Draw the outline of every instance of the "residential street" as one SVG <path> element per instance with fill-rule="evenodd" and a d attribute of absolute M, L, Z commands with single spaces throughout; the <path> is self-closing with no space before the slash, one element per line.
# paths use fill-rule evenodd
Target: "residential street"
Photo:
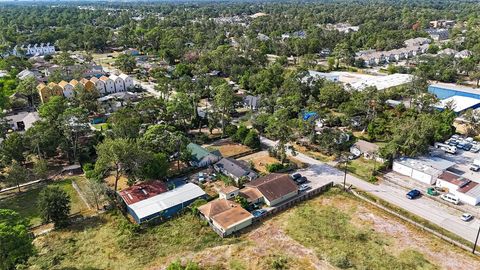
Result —
<path fill-rule="evenodd" d="M 347 175 L 346 180 L 347 184 L 351 184 L 357 188 L 372 194 L 392 204 L 402 208 L 433 223 L 446 229 L 473 243 L 475 239 L 477 231 L 480 225 L 479 217 L 478 213 L 470 213 L 476 217 L 472 222 L 465 222 L 461 221 L 460 217 L 462 213 L 456 209 L 450 208 L 442 204 L 423 196 L 419 199 L 411 200 L 407 199 L 405 195 L 407 191 L 399 187 L 382 183 L 375 185 L 367 182 L 351 175 Z M 305 170 L 305 176 L 310 178 L 315 177 L 323 178 L 326 181 L 333 181 L 336 183 L 343 183 L 344 173 L 336 168 L 309 157 L 301 153 L 297 153 L 295 158 L 311 166 Z M 275 146 L 275 142 L 261 136 L 262 145 Z M 291 155 L 290 150 L 287 154 Z"/>

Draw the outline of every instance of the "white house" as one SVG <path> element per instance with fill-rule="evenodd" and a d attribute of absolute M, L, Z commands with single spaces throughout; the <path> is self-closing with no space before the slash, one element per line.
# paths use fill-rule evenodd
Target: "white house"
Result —
<path fill-rule="evenodd" d="M 102 95 L 106 93 L 105 84 L 105 82 L 104 81 L 97 78 L 98 77 L 93 77 L 89 80 L 93 83 L 94 83 L 97 90 Z"/>
<path fill-rule="evenodd" d="M 126 91 L 134 87 L 134 83 L 132 78 L 131 77 L 123 73 L 118 76 L 123 80 L 124 86 L 125 91 Z"/>
<path fill-rule="evenodd" d="M 104 83 L 105 87 L 106 94 L 107 93 L 114 93 L 115 91 L 115 84 L 113 80 L 108 77 L 104 76 L 102 76 L 98 79 L 100 80 Z"/>
<path fill-rule="evenodd" d="M 113 74 L 108 77 L 114 82 L 114 83 L 115 92 L 121 92 L 125 91 L 125 87 L 123 79 L 116 75 Z"/>

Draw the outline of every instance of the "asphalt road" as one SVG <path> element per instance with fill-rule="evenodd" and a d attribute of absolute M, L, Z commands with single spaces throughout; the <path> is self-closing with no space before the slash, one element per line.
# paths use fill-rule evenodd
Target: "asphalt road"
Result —
<path fill-rule="evenodd" d="M 402 208 L 435 224 L 473 243 L 480 225 L 478 215 L 473 221 L 467 222 L 461 221 L 460 217 L 462 213 L 454 208 L 450 208 L 427 197 L 423 196 L 414 200 L 410 200 L 405 197 L 406 190 L 396 186 L 392 186 L 384 183 L 374 184 L 369 183 L 354 176 L 347 174 L 346 181 L 348 186 L 350 184 L 357 188 L 380 198 L 398 207 Z M 316 177 L 324 179 L 325 182 L 332 181 L 336 183 L 343 183 L 344 173 L 336 168 L 309 157 L 301 153 L 297 153 L 295 158 L 309 165 L 309 167 L 304 173 L 307 178 Z M 274 146 L 275 142 L 261 136 L 261 142 L 265 145 L 270 146 Z M 291 155 L 291 151 L 287 154 Z M 478 213 L 470 213 L 475 215 Z"/>

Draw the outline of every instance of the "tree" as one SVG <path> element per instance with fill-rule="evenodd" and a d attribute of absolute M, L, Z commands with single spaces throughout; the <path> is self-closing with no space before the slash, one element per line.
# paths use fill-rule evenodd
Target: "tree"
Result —
<path fill-rule="evenodd" d="M 28 222 L 19 216 L 19 214 L 12 210 L 6 209 L 0 209 L 0 269 L 6 269 L 4 270 L 15 269 L 16 265 L 26 262 L 29 257 L 34 254 L 34 248 L 28 227 Z"/>
<path fill-rule="evenodd" d="M 167 157 L 164 153 L 158 153 L 156 154 L 152 154 L 148 155 L 148 156 L 144 165 L 143 164 L 142 173 L 142 177 L 149 180 L 156 180 L 163 179 L 167 176 L 167 172 L 169 167 L 169 165 Z"/>
<path fill-rule="evenodd" d="M 46 160 L 40 157 L 36 159 L 33 168 L 33 172 L 35 176 L 35 178 L 39 180 L 42 179 L 42 180 L 47 178 L 48 176 L 48 165 Z"/>
<path fill-rule="evenodd" d="M 145 162 L 145 156 L 143 151 L 139 147 L 136 141 L 129 139 L 120 138 L 116 139 L 107 139 L 97 146 L 97 160 L 95 164 L 95 171 L 100 175 L 104 175 L 113 170 L 115 177 L 115 181 L 114 190 L 117 192 L 118 182 L 122 174 L 123 175 L 133 177 L 137 176 Z"/>
<path fill-rule="evenodd" d="M 34 105 L 34 100 L 36 100 L 38 96 L 38 93 L 36 88 L 37 86 L 37 82 L 35 77 L 34 76 L 30 76 L 19 83 L 15 91 L 24 95 L 28 98 L 29 104 L 32 108 Z"/>
<path fill-rule="evenodd" d="M 260 149 L 261 145 L 260 139 L 256 131 L 252 129 L 250 129 L 243 142 L 243 144 L 253 149 Z"/>
<path fill-rule="evenodd" d="M 5 164 L 10 164 L 15 161 L 22 164 L 25 160 L 24 152 L 26 151 L 24 136 L 20 133 L 13 133 L 5 139 L 1 144 L 0 151 L 1 156 L 2 154 L 2 159 Z"/>
<path fill-rule="evenodd" d="M 232 140 L 235 142 L 243 143 L 249 131 L 245 125 L 240 125 L 234 135 L 233 137 L 232 135 Z"/>
<path fill-rule="evenodd" d="M 71 202 L 70 197 L 64 190 L 57 186 L 48 186 L 40 192 L 38 202 L 38 206 L 40 210 L 42 219 L 44 223 L 53 222 L 56 228 L 61 228 L 66 226 L 70 222 L 68 220 L 71 207 Z"/>
<path fill-rule="evenodd" d="M 241 196 L 237 195 L 234 199 L 236 203 L 237 203 L 242 206 L 241 207 L 246 209 L 247 207 L 248 209 L 249 204 L 246 198 Z"/>
<path fill-rule="evenodd" d="M 16 162 L 13 162 L 11 166 L 8 169 L 8 173 L 6 177 L 6 181 L 11 184 L 17 186 L 19 192 L 21 191 L 20 186 L 20 184 L 27 182 L 27 181 L 29 177 L 29 171 L 25 168 Z"/>
<path fill-rule="evenodd" d="M 86 194 L 89 201 L 93 201 L 95 204 L 97 210 L 101 209 L 100 208 L 100 205 L 103 203 L 104 199 L 105 191 L 105 187 L 101 180 L 96 177 L 90 177 L 92 178 L 87 178 L 87 185 Z"/>
<path fill-rule="evenodd" d="M 41 105 L 39 109 L 39 115 L 47 121 L 51 123 L 56 123 L 56 121 L 63 113 L 67 108 L 67 103 L 64 97 L 56 96 L 50 98 L 48 102 Z"/>
<path fill-rule="evenodd" d="M 89 126 L 87 117 L 86 113 L 83 109 L 76 107 L 78 108 L 69 108 L 62 114 L 61 119 L 61 124 L 60 128 L 67 144 L 67 151 L 69 159 L 73 161 L 77 161 L 77 154 L 79 146 L 79 138 L 87 133 L 91 131 Z"/>
<path fill-rule="evenodd" d="M 136 61 L 134 56 L 127 54 L 120 54 L 115 61 L 115 65 L 121 70 L 127 73 L 131 73 L 136 67 Z"/>
<path fill-rule="evenodd" d="M 215 105 L 220 109 L 221 119 L 222 133 L 222 137 L 224 136 L 225 132 L 225 126 L 226 122 L 225 118 L 232 108 L 234 103 L 234 94 L 232 89 L 226 84 L 222 84 L 215 88 L 215 99 L 214 97 Z"/>

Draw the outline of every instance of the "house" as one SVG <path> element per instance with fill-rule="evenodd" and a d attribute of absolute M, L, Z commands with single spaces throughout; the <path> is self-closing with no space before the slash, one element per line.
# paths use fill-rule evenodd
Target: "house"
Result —
<path fill-rule="evenodd" d="M 241 162 L 231 158 L 222 158 L 221 160 L 214 164 L 214 169 L 219 172 L 224 174 L 232 178 L 238 184 L 240 179 L 245 179 L 251 181 L 259 176 L 254 171 L 249 169 L 247 165 Z"/>
<path fill-rule="evenodd" d="M 252 225 L 253 215 L 244 209 L 238 204 L 232 201 L 224 199 L 217 199 L 199 207 L 198 208 L 201 217 L 207 221 L 214 230 L 216 232 L 223 237 L 230 235 L 235 232 Z"/>
<path fill-rule="evenodd" d="M 235 198 L 239 193 L 239 188 L 232 186 L 227 186 L 219 190 L 218 194 L 220 199 L 224 199 L 229 200 Z"/>
<path fill-rule="evenodd" d="M 37 74 L 33 71 L 26 69 L 22 71 L 17 74 L 16 77 L 21 80 L 24 80 L 30 77 L 37 77 Z"/>
<path fill-rule="evenodd" d="M 448 29 L 439 29 L 429 28 L 431 29 L 426 29 L 425 32 L 427 32 L 434 41 L 440 41 L 445 40 L 449 38 L 449 34 Z"/>
<path fill-rule="evenodd" d="M 108 93 L 114 93 L 115 91 L 115 82 L 111 79 L 110 78 L 105 76 L 102 76 L 98 79 L 100 80 L 104 83 L 105 87 L 105 92 Z"/>
<path fill-rule="evenodd" d="M 155 219 L 161 219 L 170 218 L 199 198 L 203 198 L 207 195 L 201 188 L 194 184 L 190 183 L 185 184 L 170 190 L 168 190 L 165 184 L 159 181 L 152 182 L 146 182 L 138 184 L 123 190 L 118 193 L 122 200 L 128 213 L 132 216 L 136 223 L 140 224 Z"/>
<path fill-rule="evenodd" d="M 359 140 L 350 147 L 350 151 L 353 155 L 358 156 L 362 156 L 367 159 L 374 159 L 379 162 L 383 162 L 384 161 L 378 154 L 379 149 L 378 145 L 363 140 Z"/>
<path fill-rule="evenodd" d="M 205 167 L 213 164 L 221 159 L 221 156 L 219 152 L 210 152 L 197 144 L 191 143 L 187 145 L 187 149 L 191 152 L 191 160 L 190 162 L 192 166 L 199 167 Z"/>
<path fill-rule="evenodd" d="M 86 91 L 91 91 L 89 92 L 96 90 L 96 88 L 95 84 L 91 81 L 85 78 L 82 78 L 80 81 L 80 82 Z"/>
<path fill-rule="evenodd" d="M 11 129 L 15 131 L 25 131 L 32 127 L 34 123 L 38 121 L 40 118 L 38 113 L 37 112 L 33 112 L 23 111 L 24 112 L 20 112 L 12 114 L 6 115 L 5 118 L 9 124 Z"/>
<path fill-rule="evenodd" d="M 106 93 L 105 86 L 105 85 L 104 81 L 101 80 L 96 77 L 92 77 L 90 80 L 95 86 L 95 87 L 99 93 L 103 95 L 104 94 Z"/>
<path fill-rule="evenodd" d="M 57 84 L 63 89 L 63 95 L 67 98 L 73 98 L 75 94 L 74 93 L 74 86 L 69 83 L 63 80 Z"/>
<path fill-rule="evenodd" d="M 248 95 L 243 98 L 243 103 L 245 107 L 250 109 L 252 110 L 256 110 L 259 108 L 260 104 L 260 100 L 261 100 L 259 96 L 256 96 Z"/>
<path fill-rule="evenodd" d="M 134 83 L 132 78 L 131 77 L 123 73 L 118 76 L 123 80 L 124 88 L 124 90 L 127 91 L 134 87 Z"/>
<path fill-rule="evenodd" d="M 53 96 L 63 96 L 63 90 L 58 84 L 51 82 L 47 85 L 46 85 L 42 83 L 38 85 L 37 86 L 37 90 L 41 99 L 42 103 L 46 103 Z"/>
<path fill-rule="evenodd" d="M 450 48 L 448 48 L 438 51 L 438 55 L 451 55 L 449 56 L 453 55 L 454 56 L 459 52 L 455 50 Z"/>
<path fill-rule="evenodd" d="M 122 79 L 118 76 L 113 74 L 108 77 L 114 82 L 115 93 L 116 92 L 121 92 L 125 91 L 125 86 Z"/>
<path fill-rule="evenodd" d="M 298 187 L 288 174 L 283 174 L 273 173 L 257 179 L 245 184 L 245 189 L 240 190 L 241 193 L 249 193 L 248 187 L 249 188 L 255 189 L 264 197 L 260 200 L 269 206 L 277 205 L 297 195 L 298 193 Z"/>
<path fill-rule="evenodd" d="M 439 176 L 449 168 L 453 167 L 455 163 L 438 157 L 431 156 L 427 157 L 409 158 L 405 157 L 394 160 L 392 168 L 393 171 L 398 173 L 412 178 L 426 184 L 431 185 L 435 184 Z"/>

